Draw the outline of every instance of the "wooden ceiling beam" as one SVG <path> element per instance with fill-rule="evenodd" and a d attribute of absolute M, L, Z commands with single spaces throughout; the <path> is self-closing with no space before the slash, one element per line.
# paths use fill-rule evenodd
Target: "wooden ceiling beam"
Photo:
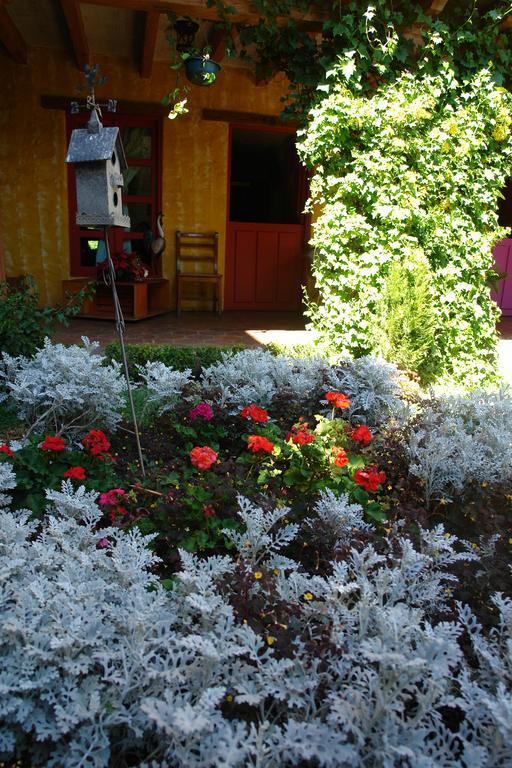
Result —
<path fill-rule="evenodd" d="M 151 78 L 156 45 L 158 28 L 160 17 L 160 13 L 156 11 L 150 11 L 145 14 L 145 22 L 144 37 L 140 71 L 141 78 Z"/>
<path fill-rule="evenodd" d="M 214 29 L 210 35 L 208 41 L 211 51 L 210 55 L 212 60 L 219 62 L 225 57 L 227 40 L 230 32 L 224 28 L 221 29 Z"/>
<path fill-rule="evenodd" d="M 5 7 L 4 1 L 0 0 L 0 42 L 5 48 L 8 54 L 15 62 L 23 64 L 27 63 L 27 46 L 21 34 L 8 13 Z"/>
<path fill-rule="evenodd" d="M 84 70 L 85 65 L 90 63 L 90 59 L 89 48 L 80 6 L 78 0 L 60 0 L 61 7 L 65 17 L 70 37 L 77 66 L 80 71 Z"/>
<path fill-rule="evenodd" d="M 440 14 L 448 4 L 449 0 L 432 0 L 426 12 L 427 14 L 432 16 Z"/>
<path fill-rule="evenodd" d="M 177 15 L 212 21 L 219 21 L 217 10 L 213 7 L 207 7 L 202 0 L 192 0 L 177 2 L 173 0 L 86 0 L 89 4 L 138 11 L 165 13 L 172 13 Z M 262 16 L 252 10 L 250 4 L 247 0 L 232 0 L 231 4 L 235 10 L 233 14 L 227 14 L 230 22 L 252 25 L 257 24 Z M 288 17 L 279 17 L 276 22 L 281 25 L 287 25 L 290 18 L 319 24 L 327 17 L 323 12 L 316 12 L 305 14 L 293 13 Z"/>

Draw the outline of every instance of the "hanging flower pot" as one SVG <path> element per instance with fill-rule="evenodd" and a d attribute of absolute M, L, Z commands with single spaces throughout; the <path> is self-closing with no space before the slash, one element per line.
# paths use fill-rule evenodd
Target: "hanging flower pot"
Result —
<path fill-rule="evenodd" d="M 221 67 L 218 63 L 211 59 L 207 55 L 197 56 L 192 55 L 184 59 L 184 66 L 187 79 L 193 84 L 201 86 L 208 86 L 214 84 Z"/>

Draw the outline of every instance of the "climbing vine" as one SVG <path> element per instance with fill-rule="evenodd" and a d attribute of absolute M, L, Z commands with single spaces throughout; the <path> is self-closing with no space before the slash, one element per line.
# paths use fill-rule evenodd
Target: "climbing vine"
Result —
<path fill-rule="evenodd" d="M 316 168 L 311 187 L 313 200 L 322 209 L 314 228 L 315 261 L 312 268 L 321 299 L 308 310 L 315 329 L 342 353 L 357 356 L 386 348 L 386 328 L 383 324 L 382 297 L 386 295 L 388 277 L 394 265 L 421 262 L 428 266 L 433 303 L 423 304 L 431 319 L 433 305 L 438 323 L 428 352 L 431 374 L 475 386 L 489 382 L 496 372 L 496 305 L 491 301 L 488 282 L 493 276 L 492 246 L 506 233 L 497 223 L 498 199 L 512 160 L 512 95 L 495 82 L 495 72 L 487 67 L 469 78 L 458 76 L 448 60 L 438 60 L 437 72 L 405 73 L 393 83 L 383 86 L 371 100 L 354 94 L 348 87 L 341 67 L 333 74 L 333 84 L 326 98 L 312 113 L 312 119 L 299 144 L 300 155 Z"/>
<path fill-rule="evenodd" d="M 420 366 L 426 378 L 443 377 L 477 386 L 493 378 L 496 367 L 496 307 L 490 298 L 489 283 L 494 278 L 492 247 L 505 234 L 497 219 L 498 199 L 512 159 L 510 135 L 512 72 L 511 34 L 503 20 L 512 13 L 511 0 L 495 0 L 488 3 L 449 1 L 440 18 L 426 11 L 431 3 L 415 4 L 399 0 L 375 0 L 364 3 L 321 0 L 313 8 L 322 16 L 321 31 L 307 24 L 312 5 L 301 0 L 252 0 L 252 6 L 260 16 L 259 24 L 238 25 L 242 56 L 255 49 L 256 74 L 262 79 L 282 70 L 291 82 L 284 113 L 302 124 L 300 155 L 314 171 L 311 188 L 312 202 L 320 213 L 314 225 L 315 255 L 313 269 L 320 300 L 309 307 L 310 320 L 323 337 L 344 353 L 355 355 L 384 351 L 392 357 L 401 336 L 392 308 L 400 294 L 399 278 L 417 298 L 410 302 L 408 344 Z M 234 10 L 225 0 L 208 0 L 227 25 Z M 425 312 L 429 325 L 410 321 L 412 310 Z"/>

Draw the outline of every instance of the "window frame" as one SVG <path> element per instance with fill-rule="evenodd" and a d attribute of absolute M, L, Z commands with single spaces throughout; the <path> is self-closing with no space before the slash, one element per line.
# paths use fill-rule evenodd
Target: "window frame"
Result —
<path fill-rule="evenodd" d="M 162 209 L 162 119 L 158 117 L 146 117 L 106 113 L 101 117 L 105 126 L 118 126 L 121 131 L 125 128 L 148 128 L 152 131 L 151 158 L 127 158 L 128 166 L 150 167 L 152 172 L 151 195 L 127 195 L 123 188 L 123 204 L 132 203 L 151 204 L 151 230 L 156 237 L 157 231 L 157 218 Z M 104 238 L 103 229 L 91 230 L 85 236 L 82 227 L 76 224 L 77 203 L 76 198 L 76 176 L 73 164 L 67 164 L 69 239 L 69 265 L 71 277 L 97 277 L 97 266 L 86 266 L 81 263 L 81 239 L 100 240 Z M 123 248 L 124 241 L 142 240 L 144 236 L 143 232 L 127 232 L 121 227 L 110 227 L 109 232 L 109 244 L 112 253 L 119 253 Z M 66 129 L 68 146 L 72 131 L 76 128 L 85 127 L 90 115 L 89 110 L 82 110 L 77 115 L 66 115 Z M 162 263 L 158 260 L 149 276 L 161 277 Z"/>

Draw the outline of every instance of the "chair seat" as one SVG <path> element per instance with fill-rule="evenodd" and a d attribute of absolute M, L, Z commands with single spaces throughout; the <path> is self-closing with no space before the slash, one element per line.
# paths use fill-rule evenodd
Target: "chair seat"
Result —
<path fill-rule="evenodd" d="M 222 274 L 195 273 L 177 273 L 177 277 L 181 279 L 185 278 L 189 278 L 195 280 L 210 280 L 214 281 L 223 278 Z"/>

